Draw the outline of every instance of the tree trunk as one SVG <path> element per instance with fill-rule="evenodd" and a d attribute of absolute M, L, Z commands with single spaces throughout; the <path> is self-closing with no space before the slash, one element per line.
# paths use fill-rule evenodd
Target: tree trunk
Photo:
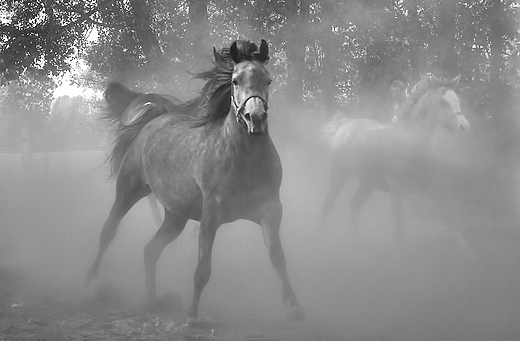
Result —
<path fill-rule="evenodd" d="M 423 27 L 419 18 L 419 9 L 417 4 L 417 0 L 411 0 L 408 10 L 409 16 L 409 25 L 410 39 L 411 37 L 409 56 L 410 59 L 411 75 L 413 81 L 416 81 L 420 79 L 421 72 L 425 69 L 424 64 L 427 59 L 425 55 L 423 46 L 422 45 L 425 40 Z"/>
<path fill-rule="evenodd" d="M 321 45 L 323 53 L 322 70 L 320 78 L 321 90 L 321 106 L 327 113 L 332 114 L 336 109 L 336 95 L 338 91 L 336 84 L 335 72 L 337 71 L 334 67 L 338 64 L 334 61 L 333 54 L 333 49 L 338 47 L 333 43 L 335 38 L 330 36 L 333 34 L 327 23 L 327 27 L 322 31 Z M 334 17 L 335 5 L 330 1 L 327 0 L 322 3 L 322 18 L 324 22 L 328 22 L 328 18 Z"/>
<path fill-rule="evenodd" d="M 207 9 L 209 1 L 207 0 L 189 0 L 189 13 L 190 23 L 187 36 L 191 46 L 191 54 L 193 57 L 193 66 L 196 68 L 201 68 L 207 61 L 207 57 L 211 55 L 211 49 L 212 45 L 210 41 L 209 22 L 207 13 Z"/>
<path fill-rule="evenodd" d="M 148 1 L 142 0 L 132 0 L 130 1 L 135 23 L 135 29 L 138 41 L 148 63 L 154 67 L 161 65 L 164 61 L 164 57 L 157 36 L 152 28 L 152 21 L 150 13 Z"/>
<path fill-rule="evenodd" d="M 303 97 L 305 66 L 305 48 L 306 44 L 305 37 L 302 33 L 302 28 L 304 27 L 308 13 L 308 4 L 303 0 L 287 0 L 285 4 L 287 23 L 287 36 L 288 38 L 286 47 L 287 59 L 287 71 L 288 75 L 287 84 L 287 100 L 299 111 L 303 106 Z"/>
<path fill-rule="evenodd" d="M 506 62 L 504 56 L 504 40 L 505 28 L 504 21 L 505 16 L 504 5 L 501 0 L 493 0 L 488 18 L 489 22 L 489 38 L 491 54 L 489 60 L 490 67 L 489 78 L 489 90 L 491 102 L 490 108 L 491 114 L 495 119 L 496 127 L 501 133 L 500 134 L 502 141 L 498 141 L 501 147 L 505 149 L 509 148 L 513 145 L 517 142 L 512 140 L 515 134 L 516 124 L 514 115 L 506 111 L 511 101 L 511 95 L 508 88 L 503 79 L 503 73 L 506 66 Z"/>
<path fill-rule="evenodd" d="M 450 0 L 445 0 L 439 3 L 438 12 L 438 51 L 437 55 L 439 59 L 441 73 L 446 77 L 455 77 L 459 72 L 459 59 L 454 47 L 455 47 L 456 29 L 456 22 L 455 20 L 456 16 L 457 2 Z"/>

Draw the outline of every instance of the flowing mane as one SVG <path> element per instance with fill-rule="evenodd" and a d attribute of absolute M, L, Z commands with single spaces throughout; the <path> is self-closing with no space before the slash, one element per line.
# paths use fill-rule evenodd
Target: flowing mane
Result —
<path fill-rule="evenodd" d="M 218 52 L 213 50 L 215 59 L 213 68 L 207 71 L 194 74 L 194 79 L 200 79 L 205 81 L 199 95 L 188 101 L 177 103 L 172 103 L 166 108 L 155 101 L 142 101 L 133 107 L 136 119 L 127 124 L 119 124 L 117 128 L 117 136 L 114 142 L 114 147 L 109 157 L 111 173 L 111 178 L 116 178 L 124 157 L 130 146 L 145 125 L 154 119 L 165 114 L 170 115 L 185 114 L 196 118 L 191 126 L 196 127 L 220 123 L 229 114 L 231 106 L 231 81 L 234 65 L 229 48 L 223 48 Z M 112 121 L 119 121 L 127 104 L 139 94 L 117 83 L 110 83 L 105 92 L 105 99 L 107 103 L 105 118 Z M 270 58 L 261 54 L 256 44 L 248 41 L 236 41 L 240 60 L 255 60 L 265 63 Z"/>
<path fill-rule="evenodd" d="M 210 70 L 194 74 L 194 78 L 204 80 L 205 83 L 197 97 L 182 104 L 178 105 L 178 110 L 177 112 L 193 116 L 193 112 L 199 111 L 198 116 L 199 121 L 195 123 L 196 127 L 220 121 L 228 115 L 231 105 L 231 80 L 234 67 L 234 63 L 231 57 L 229 48 L 223 48 L 218 52 L 214 49 L 215 60 L 213 61 L 214 67 Z M 261 57 L 257 44 L 247 41 L 237 41 L 241 60 L 257 60 L 261 62 L 268 62 Z"/>

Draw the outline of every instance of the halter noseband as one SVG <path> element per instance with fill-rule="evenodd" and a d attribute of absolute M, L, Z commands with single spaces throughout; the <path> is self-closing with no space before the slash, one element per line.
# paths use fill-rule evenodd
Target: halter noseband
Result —
<path fill-rule="evenodd" d="M 232 103 L 235 110 L 236 118 L 236 120 L 243 129 L 247 131 L 247 125 L 246 121 L 244 117 L 245 106 L 248 101 L 249 100 L 253 98 L 258 98 L 262 101 L 264 106 L 264 109 L 267 113 L 268 107 L 268 105 L 266 100 L 262 97 L 258 95 L 252 95 L 247 98 L 243 102 L 241 106 L 239 107 L 236 102 L 234 95 L 232 95 Z"/>

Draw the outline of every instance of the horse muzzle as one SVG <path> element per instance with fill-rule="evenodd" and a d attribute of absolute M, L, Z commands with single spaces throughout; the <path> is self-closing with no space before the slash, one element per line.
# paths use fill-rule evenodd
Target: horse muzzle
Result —
<path fill-rule="evenodd" d="M 262 110 L 254 110 L 243 115 L 243 116 L 247 129 L 246 127 L 247 132 L 251 135 L 261 135 L 267 132 L 267 119 L 268 115 L 266 111 Z"/>
<path fill-rule="evenodd" d="M 456 123 L 456 125 L 461 132 L 466 132 L 471 129 L 471 125 L 464 115 L 461 113 L 457 113 L 455 117 Z"/>
<path fill-rule="evenodd" d="M 248 134 L 256 136 L 261 135 L 267 133 L 267 103 L 261 96 L 254 95 L 247 98 L 240 107 L 236 108 L 236 120 Z"/>

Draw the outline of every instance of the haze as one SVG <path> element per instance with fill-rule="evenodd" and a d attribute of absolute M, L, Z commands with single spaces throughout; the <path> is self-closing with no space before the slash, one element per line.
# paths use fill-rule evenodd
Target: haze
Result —
<path fill-rule="evenodd" d="M 391 226 L 390 202 L 387 193 L 377 193 L 365 208 L 359 232 L 349 227 L 348 203 L 356 182 L 352 180 L 342 193 L 327 224 L 319 226 L 322 203 L 328 179 L 330 155 L 320 136 L 320 120 L 298 123 L 297 136 L 287 137 L 284 122 L 275 118 L 271 120 L 271 133 L 281 155 L 284 168 L 284 179 L 281 192 L 284 209 L 282 240 L 287 257 L 289 274 L 298 297 L 308 317 L 306 322 L 287 322 L 281 300 L 280 284 L 270 262 L 259 227 L 245 220 L 222 226 L 217 235 L 214 249 L 212 278 L 202 295 L 200 316 L 220 321 L 229 321 L 245 335 L 260 335 L 269 339 L 394 340 L 514 340 L 520 333 L 520 287 L 518 221 L 516 216 L 518 184 L 514 164 L 502 162 L 482 148 L 482 134 L 469 135 L 466 149 L 449 154 L 449 160 L 460 160 L 453 175 L 453 185 L 441 200 L 449 201 L 461 230 L 453 231 L 446 226 L 436 210 L 436 197 L 413 194 L 405 199 L 406 233 L 402 240 L 395 239 Z M 108 181 L 104 153 L 100 151 L 35 153 L 32 172 L 21 172 L 20 154 L 1 154 L 1 250 L 4 263 L 22 272 L 33 283 L 24 290 L 26 300 L 38 300 L 51 307 L 64 303 L 76 304 L 95 295 L 100 287 L 107 286 L 123 308 L 138 307 L 145 301 L 143 248 L 157 230 L 146 199 L 137 204 L 125 218 L 102 263 L 99 279 L 92 289 L 84 289 L 86 273 L 97 251 L 99 235 L 114 198 L 114 183 Z M 158 264 L 158 295 L 170 295 L 183 304 L 176 307 L 186 315 L 190 300 L 197 253 L 197 222 L 189 222 L 183 234 L 165 250 Z M 286 107 L 275 102 L 271 109 L 271 118 Z"/>

